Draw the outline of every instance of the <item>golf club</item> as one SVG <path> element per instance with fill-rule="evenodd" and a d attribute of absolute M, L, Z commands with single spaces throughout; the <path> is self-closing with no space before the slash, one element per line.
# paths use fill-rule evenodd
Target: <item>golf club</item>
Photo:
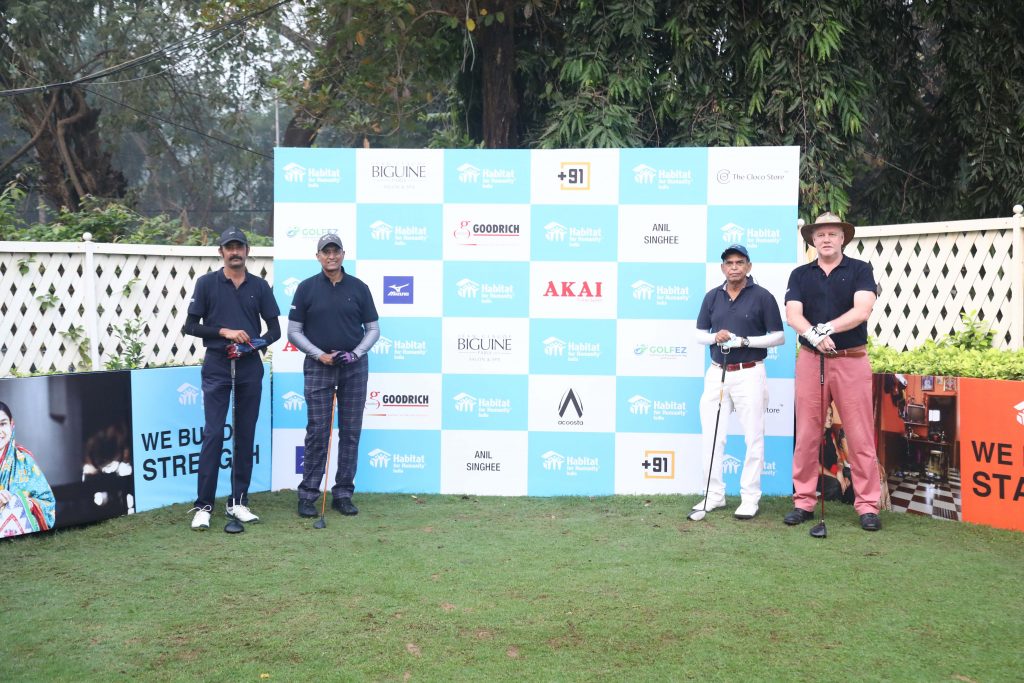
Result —
<path fill-rule="evenodd" d="M 235 503 L 234 494 L 234 479 L 235 467 L 234 463 L 237 456 L 236 415 L 236 359 L 232 358 L 230 362 L 231 383 L 231 404 L 232 408 L 231 415 L 232 443 L 232 495 L 231 502 L 233 507 Z M 232 518 L 227 523 L 224 528 L 225 533 L 234 534 L 245 532 L 244 525 L 236 519 Z"/>
<path fill-rule="evenodd" d="M 336 403 L 337 397 L 337 384 L 333 387 L 332 398 L 332 405 L 331 416 L 328 428 L 328 433 L 327 456 L 324 472 L 324 478 L 321 511 L 321 515 L 320 519 L 314 522 L 313 527 L 317 529 L 322 529 L 326 527 L 325 515 L 327 482 L 329 475 L 329 466 L 332 443 L 332 433 L 334 428 Z"/>
<path fill-rule="evenodd" d="M 825 512 L 824 487 L 819 485 L 820 511 L 820 522 L 812 527 L 809 531 L 810 536 L 816 538 L 827 538 L 827 529 L 825 523 Z M 819 376 L 820 388 L 821 418 L 821 426 L 818 432 L 823 432 L 826 414 L 825 401 L 824 379 L 825 371 L 825 358 L 824 354 L 819 354 L 820 365 Z M 823 434 L 819 434 L 819 481 L 824 472 L 824 438 Z"/>
<path fill-rule="evenodd" d="M 721 409 L 724 397 L 724 385 L 727 363 L 723 357 L 720 393 L 713 435 L 711 457 L 709 463 L 709 469 L 703 504 L 701 510 L 694 511 L 687 517 L 691 521 L 700 521 L 704 519 L 707 511 L 706 509 L 709 492 L 711 473 L 714 461 L 715 450 L 717 450 L 717 435 L 720 419 Z M 731 349 L 721 349 L 723 356 L 727 356 Z"/>

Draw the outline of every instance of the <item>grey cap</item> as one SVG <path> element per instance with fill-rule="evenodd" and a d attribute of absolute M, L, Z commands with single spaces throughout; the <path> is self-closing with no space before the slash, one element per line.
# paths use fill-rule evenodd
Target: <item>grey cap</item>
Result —
<path fill-rule="evenodd" d="M 219 246 L 223 246 L 233 241 L 239 242 L 244 246 L 248 247 L 249 245 L 246 235 L 240 230 L 232 228 L 224 231 L 221 234 L 218 242 Z"/>
<path fill-rule="evenodd" d="M 737 244 L 732 244 L 723 251 L 721 255 L 721 258 L 723 261 L 730 252 L 737 253 L 741 255 L 749 261 L 750 259 L 749 254 L 747 250 L 743 245 Z"/>
<path fill-rule="evenodd" d="M 319 240 L 317 247 L 318 252 L 322 250 L 327 246 L 332 244 L 337 246 L 340 250 L 344 250 L 342 242 L 339 236 L 333 233 L 323 235 Z"/>

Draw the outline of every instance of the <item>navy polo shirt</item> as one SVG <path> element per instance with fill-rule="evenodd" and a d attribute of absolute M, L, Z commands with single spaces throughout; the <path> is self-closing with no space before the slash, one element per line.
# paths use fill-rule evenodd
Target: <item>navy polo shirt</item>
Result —
<path fill-rule="evenodd" d="M 262 278 L 247 272 L 245 279 L 238 288 L 225 274 L 222 268 L 203 275 L 197 280 L 193 296 L 189 304 L 187 314 L 200 317 L 204 325 L 216 328 L 242 329 L 252 338 L 261 337 L 262 325 L 260 320 L 275 320 L 281 315 L 270 285 Z M 231 341 L 217 336 L 210 338 L 203 337 L 203 344 L 208 349 L 223 350 Z"/>
<path fill-rule="evenodd" d="M 376 322 L 379 318 L 368 286 L 356 277 L 345 273 L 342 266 L 342 279 L 336 284 L 332 283 L 323 272 L 303 280 L 296 289 L 289 314 L 289 320 L 302 323 L 303 333 L 315 346 L 325 351 L 350 351 L 358 345 L 364 336 L 364 323 Z"/>
<path fill-rule="evenodd" d="M 776 299 L 768 290 L 756 284 L 749 275 L 745 285 L 735 300 L 730 300 L 724 284 L 706 293 L 697 318 L 697 328 L 715 333 L 720 330 L 727 330 L 739 337 L 761 336 L 783 330 L 783 324 Z M 731 349 L 726 358 L 718 344 L 711 344 L 710 351 L 712 360 L 717 363 L 737 363 L 764 360 L 767 355 L 767 348 L 738 347 Z"/>
<path fill-rule="evenodd" d="M 827 276 L 816 261 L 795 268 L 790 276 L 785 297 L 785 302 L 796 301 L 802 303 L 804 317 L 813 325 L 833 320 L 853 308 L 854 294 L 859 291 L 877 292 L 871 265 L 864 261 L 849 257 L 844 254 L 839 264 Z M 831 335 L 837 349 L 842 350 L 867 344 L 867 323 L 865 322 L 852 329 Z M 810 343 L 800 336 L 799 342 L 810 349 Z"/>

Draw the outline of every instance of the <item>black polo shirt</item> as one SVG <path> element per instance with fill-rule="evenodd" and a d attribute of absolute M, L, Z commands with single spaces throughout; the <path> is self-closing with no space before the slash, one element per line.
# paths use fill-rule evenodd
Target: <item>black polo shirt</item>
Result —
<path fill-rule="evenodd" d="M 358 345 L 364 336 L 364 324 L 377 321 L 379 317 L 368 286 L 356 277 L 345 273 L 342 266 L 342 279 L 336 284 L 332 283 L 323 272 L 302 281 L 296 289 L 289 314 L 289 320 L 302 323 L 304 335 L 315 345 L 326 352 L 335 351 L 350 351 Z"/>
<path fill-rule="evenodd" d="M 193 295 L 188 307 L 187 315 L 200 317 L 204 326 L 211 328 L 242 329 L 252 338 L 263 336 L 261 319 L 276 322 L 280 312 L 270 285 L 262 278 L 247 271 L 245 279 L 238 288 L 225 274 L 221 268 L 201 276 L 197 281 Z M 208 337 L 201 335 L 206 349 L 222 350 L 231 342 L 217 335 Z M 276 339 L 267 339 L 271 343 Z"/>
<path fill-rule="evenodd" d="M 724 329 L 740 337 L 760 336 L 784 329 L 777 301 L 769 291 L 756 284 L 749 275 L 745 285 L 735 300 L 730 300 L 725 283 L 707 292 L 702 303 L 697 320 L 697 329 L 714 333 Z M 731 349 L 726 359 L 718 344 L 711 344 L 710 351 L 712 360 L 717 363 L 736 363 L 763 360 L 767 355 L 767 348 L 738 347 Z"/>
<path fill-rule="evenodd" d="M 853 308 L 854 294 L 859 291 L 877 292 L 871 265 L 864 261 L 844 255 L 839 263 L 827 276 L 816 261 L 797 267 L 790 276 L 785 297 L 785 302 L 796 301 L 802 303 L 804 317 L 813 325 L 833 320 Z M 867 323 L 865 322 L 852 329 L 831 335 L 837 349 L 842 350 L 867 344 Z M 799 342 L 810 349 L 812 345 L 800 336 Z"/>

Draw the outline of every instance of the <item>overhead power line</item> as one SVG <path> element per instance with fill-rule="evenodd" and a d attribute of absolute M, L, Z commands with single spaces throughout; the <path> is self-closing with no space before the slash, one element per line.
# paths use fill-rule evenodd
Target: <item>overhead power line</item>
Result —
<path fill-rule="evenodd" d="M 147 54 L 78 78 L 68 81 L 0 91 L 0 97 L 10 97 L 46 91 L 57 88 L 81 85 L 143 65 L 188 46 L 194 42 L 207 39 L 233 26 L 246 23 L 287 3 L 292 0 L 281 0 L 263 9 L 242 17 L 231 20 L 202 33 L 181 40 L 153 51 Z"/>

